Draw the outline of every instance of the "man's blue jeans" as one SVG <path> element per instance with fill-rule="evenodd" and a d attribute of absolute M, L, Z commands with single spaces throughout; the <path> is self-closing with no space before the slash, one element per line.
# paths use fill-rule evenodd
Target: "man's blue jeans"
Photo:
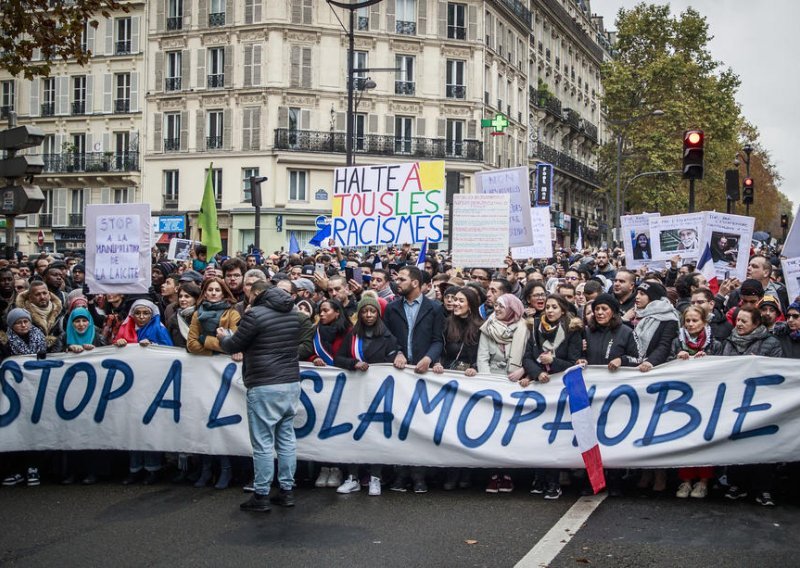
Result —
<path fill-rule="evenodd" d="M 293 423 L 301 391 L 299 382 L 258 386 L 247 389 L 247 404 L 249 428 L 253 455 L 255 478 L 254 485 L 256 493 L 264 495 L 269 494 L 274 474 L 274 452 L 278 455 L 278 479 L 281 490 L 289 490 L 293 488 L 296 465 L 296 441 Z"/>

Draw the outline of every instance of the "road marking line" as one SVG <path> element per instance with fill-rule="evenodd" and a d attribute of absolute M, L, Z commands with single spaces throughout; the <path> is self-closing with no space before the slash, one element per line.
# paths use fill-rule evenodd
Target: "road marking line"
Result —
<path fill-rule="evenodd" d="M 607 492 L 592 496 L 581 497 L 515 566 L 515 568 L 541 568 L 549 565 L 583 525 L 594 511 L 603 501 L 607 496 Z"/>

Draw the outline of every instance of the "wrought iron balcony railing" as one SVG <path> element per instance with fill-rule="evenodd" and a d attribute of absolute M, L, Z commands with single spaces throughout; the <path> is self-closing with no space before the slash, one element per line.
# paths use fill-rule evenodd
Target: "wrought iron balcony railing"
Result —
<path fill-rule="evenodd" d="M 69 225 L 72 227 L 79 227 L 84 225 L 84 217 L 83 213 L 70 213 L 69 216 Z"/>
<path fill-rule="evenodd" d="M 126 113 L 130 112 L 130 99 L 115 99 L 114 104 L 114 113 Z"/>
<path fill-rule="evenodd" d="M 122 172 L 139 171 L 138 152 L 134 151 L 115 153 L 110 152 L 78 153 L 63 153 L 41 154 L 45 173 L 95 172 Z"/>
<path fill-rule="evenodd" d="M 500 4 L 504 6 L 513 14 L 530 30 L 532 27 L 532 19 L 531 12 L 525 7 L 523 3 L 518 0 L 495 0 Z"/>
<path fill-rule="evenodd" d="M 165 91 L 177 91 L 181 90 L 181 77 L 170 77 L 165 79 Z"/>
<path fill-rule="evenodd" d="M 208 88 L 220 88 L 224 87 L 224 74 L 208 74 Z"/>
<path fill-rule="evenodd" d="M 163 195 L 163 209 L 178 209 L 178 195 Z"/>
<path fill-rule="evenodd" d="M 206 136 L 206 149 L 218 149 L 222 148 L 223 144 L 223 136 Z"/>
<path fill-rule="evenodd" d="M 164 142 L 164 152 L 179 151 L 180 149 L 180 137 L 176 138 L 165 138 L 163 142 Z"/>
<path fill-rule="evenodd" d="M 50 116 L 54 116 L 55 112 L 55 102 L 46 102 L 41 105 L 41 116 L 46 117 Z"/>
<path fill-rule="evenodd" d="M 357 153 L 386 156 L 400 155 L 421 158 L 456 159 L 470 161 L 483 161 L 483 143 L 478 140 L 455 140 L 422 138 L 399 138 L 389 135 L 368 135 L 358 136 L 358 144 L 354 144 Z M 285 129 L 275 129 L 275 138 L 274 145 L 276 149 L 303 152 L 334 153 L 344 154 L 346 150 L 346 133 L 340 132 L 293 130 Z"/>
<path fill-rule="evenodd" d="M 416 22 L 412 21 L 402 21 L 398 20 L 396 23 L 396 34 L 412 35 L 416 35 Z"/>
<path fill-rule="evenodd" d="M 131 54 L 131 40 L 123 40 L 121 41 L 117 41 L 115 47 L 115 54 L 120 55 Z"/>
<path fill-rule="evenodd" d="M 599 180 L 597 171 L 589 166 L 582 164 L 573 158 L 541 142 L 537 142 L 536 149 L 536 156 L 560 169 L 587 181 L 595 185 L 599 185 Z"/>
<path fill-rule="evenodd" d="M 456 99 L 466 99 L 466 85 L 455 85 L 447 84 L 446 87 L 446 97 Z"/>
<path fill-rule="evenodd" d="M 210 13 L 209 16 L 208 23 L 209 27 L 217 27 L 225 25 L 225 18 L 226 14 L 223 12 L 216 13 Z"/>
<path fill-rule="evenodd" d="M 448 25 L 447 30 L 447 37 L 451 39 L 466 40 L 466 28 L 464 27 L 452 25 Z"/>
<path fill-rule="evenodd" d="M 86 112 L 86 103 L 84 99 L 79 101 L 72 101 L 72 115 L 84 115 Z"/>
<path fill-rule="evenodd" d="M 182 29 L 183 17 L 168 17 L 166 21 L 166 26 L 167 30 L 178 30 Z"/>
<path fill-rule="evenodd" d="M 53 214 L 39 214 L 39 223 L 40 227 L 44 228 L 53 227 Z"/>
<path fill-rule="evenodd" d="M 401 95 L 415 95 L 415 82 L 411 81 L 395 81 L 395 93 Z"/>

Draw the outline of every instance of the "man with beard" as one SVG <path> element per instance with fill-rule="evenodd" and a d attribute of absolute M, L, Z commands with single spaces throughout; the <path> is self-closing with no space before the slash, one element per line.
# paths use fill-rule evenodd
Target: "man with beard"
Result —
<path fill-rule="evenodd" d="M 16 301 L 16 306 L 22 308 L 31 314 L 31 323 L 39 328 L 45 336 L 48 352 L 60 351 L 59 338 L 64 330 L 63 326 L 62 303 L 57 296 L 50 291 L 46 283 L 39 281 L 33 281 L 29 290 L 18 295 Z"/>

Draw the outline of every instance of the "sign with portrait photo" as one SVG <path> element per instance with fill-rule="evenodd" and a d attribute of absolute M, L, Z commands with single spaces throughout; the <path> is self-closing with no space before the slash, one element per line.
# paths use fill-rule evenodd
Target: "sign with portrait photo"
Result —
<path fill-rule="evenodd" d="M 746 278 L 746 273 L 754 227 L 755 218 L 716 212 L 708 212 L 706 217 L 705 232 L 703 250 L 705 249 L 705 243 L 709 244 L 711 254 L 717 276 L 720 280 L 735 277 L 742 281 Z"/>
<path fill-rule="evenodd" d="M 701 212 L 660 217 L 650 217 L 649 223 L 651 246 L 654 260 L 665 261 L 677 255 L 683 260 L 698 258 L 703 250 L 705 213 Z"/>
<path fill-rule="evenodd" d="M 621 217 L 621 239 L 623 243 L 625 254 L 625 264 L 627 268 L 634 270 L 644 266 L 663 267 L 663 262 L 654 260 L 653 256 L 649 222 L 650 219 L 660 217 L 660 213 L 645 213 L 637 215 L 626 215 Z"/>
<path fill-rule="evenodd" d="M 790 258 L 782 259 L 781 263 L 783 271 L 783 275 L 786 286 L 789 299 L 791 300 L 800 295 L 800 257 Z"/>

